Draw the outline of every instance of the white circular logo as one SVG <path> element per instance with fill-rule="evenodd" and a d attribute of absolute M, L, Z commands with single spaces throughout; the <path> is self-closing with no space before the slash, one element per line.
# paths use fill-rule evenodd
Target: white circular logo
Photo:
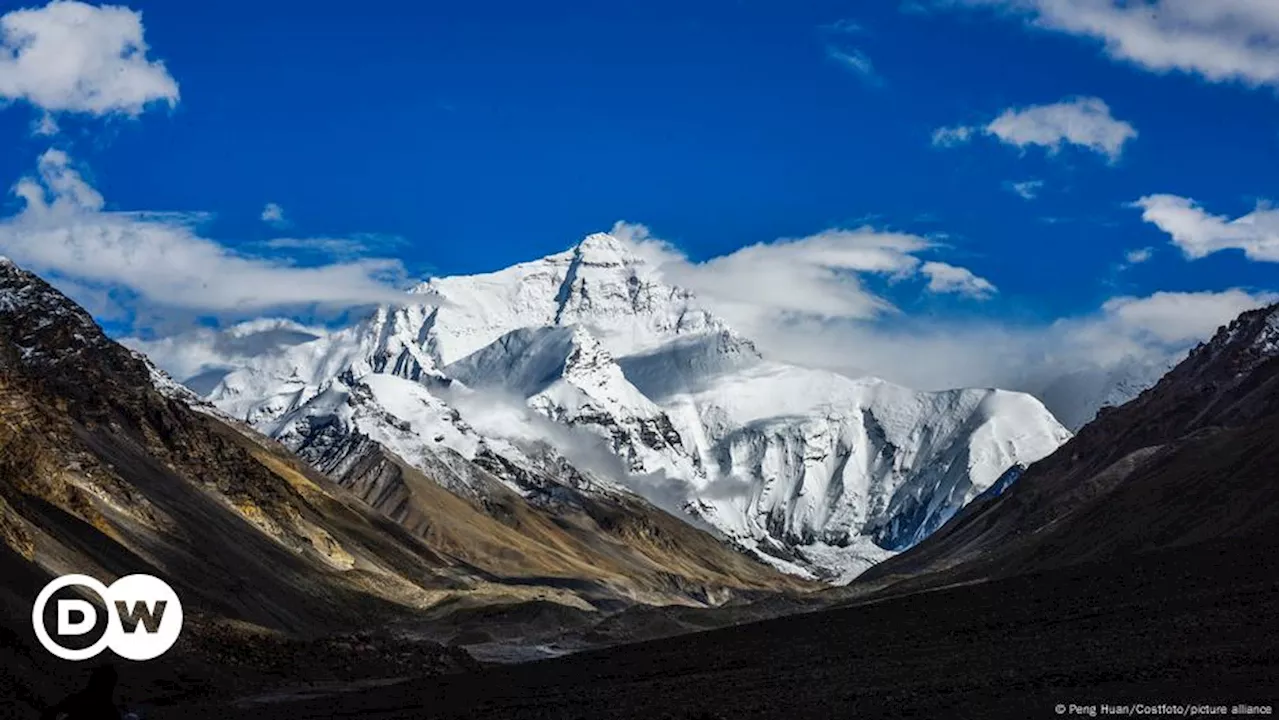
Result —
<path fill-rule="evenodd" d="M 108 587 L 88 575 L 73 574 L 58 577 L 45 586 L 36 598 L 32 613 L 33 627 L 37 637 L 46 650 L 60 658 L 73 661 L 85 660 L 96 656 L 108 647 L 122 658 L 138 661 L 154 659 L 170 649 L 179 636 L 183 622 L 183 610 L 177 595 L 167 583 L 151 575 L 137 574 L 121 577 Z M 75 648 L 64 647 L 54 640 L 45 624 L 45 609 L 57 591 L 73 586 L 88 588 L 101 599 L 101 607 L 81 598 L 60 598 L 55 602 L 56 632 L 59 637 L 85 636 L 97 626 L 98 613 L 105 607 L 107 628 L 100 638 L 87 647 Z"/>

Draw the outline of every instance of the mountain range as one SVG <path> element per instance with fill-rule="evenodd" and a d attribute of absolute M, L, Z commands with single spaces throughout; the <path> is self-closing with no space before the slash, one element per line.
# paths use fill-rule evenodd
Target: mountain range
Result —
<path fill-rule="evenodd" d="M 886 674 L 917 661 L 892 654 L 934 632 L 966 638 L 951 651 L 998 658 L 1022 629 L 1038 624 L 1051 634 L 1083 608 L 1115 603 L 1138 614 L 1097 629 L 1118 638 L 1162 620 L 1169 567 L 1190 595 L 1179 611 L 1215 634 L 1253 622 L 1238 609 L 1256 601 L 1258 563 L 1239 563 L 1275 523 L 1277 308 L 1248 311 L 1130 401 L 1103 409 L 1073 437 L 1031 396 L 986 388 L 929 393 L 772 362 L 618 239 L 596 235 L 567 252 L 484 276 L 433 279 L 346 328 L 325 332 L 266 320 L 239 326 L 225 334 L 247 351 L 240 366 L 184 384 L 105 335 L 86 312 L 42 279 L 0 259 L 0 630 L 7 708 L 20 716 L 74 676 L 33 647 L 29 600 L 53 576 L 76 571 L 107 579 L 141 571 L 169 578 L 187 606 L 187 626 L 173 656 L 135 672 L 125 683 L 159 706 L 272 690 L 265 703 L 300 697 L 280 683 L 329 683 L 343 692 L 396 677 L 462 673 L 455 706 L 472 715 L 472 682 L 492 688 L 474 657 L 507 662 L 765 620 L 701 635 L 697 641 L 585 656 L 564 666 L 589 681 L 574 693 L 615 693 L 613 657 L 663 665 L 662 682 L 679 695 L 685 671 L 719 652 L 708 673 L 741 666 L 740 650 L 762 644 L 804 674 L 871 637 L 891 648 Z M 1214 646 L 1240 667 L 1255 667 L 1259 649 L 1246 641 Z M 1151 673 L 1144 660 L 1124 656 L 1114 673 Z M 991 688 L 966 674 L 937 697 L 972 687 Z M 725 701 L 778 710 L 754 692 Z M 725 694 L 702 689 L 689 696 L 687 707 Z M 828 698 L 849 680 L 841 675 L 815 697 Z M 1097 577 L 1128 587 L 1123 603 Z M 331 711 L 290 705 L 290 718 Z M 1028 615 L 1007 610 L 1012 597 L 1028 602 Z M 1228 667 L 1223 683 L 1244 677 Z"/>
<path fill-rule="evenodd" d="M 946 717 L 1023 718 L 1116 714 L 1206 714 L 1269 717 L 1275 706 L 1277 578 L 1277 306 L 1242 313 L 1139 396 L 1096 417 L 1048 457 L 1005 476 L 920 543 L 864 572 L 850 585 L 812 593 L 801 603 L 667 612 L 667 621 L 683 635 L 575 654 L 544 662 L 504 666 L 263 709 L 259 717 L 322 718 L 338 711 L 390 719 L 418 717 L 425 707 L 440 718 L 640 718 L 663 717 L 710 718 Z"/>
<path fill-rule="evenodd" d="M 768 360 L 689 292 L 666 282 L 661 269 L 622 239 L 596 233 L 565 252 L 484 275 L 434 278 L 411 289 L 401 304 L 379 307 L 359 323 L 334 331 L 298 331 L 278 343 L 283 324 L 231 328 L 240 345 L 268 348 L 227 369 L 214 384 L 205 375 L 206 399 L 219 410 L 279 441 L 343 483 L 358 448 L 370 441 L 459 494 L 482 502 L 490 491 L 471 476 L 479 465 L 506 489 L 535 501 L 542 492 L 531 476 L 566 475 L 581 494 L 630 492 L 693 523 L 784 572 L 835 583 L 848 582 L 869 566 L 920 541 L 1010 469 L 1040 460 L 1071 435 L 1033 396 L 992 389 L 917 392 L 873 378 L 854 378 Z"/>

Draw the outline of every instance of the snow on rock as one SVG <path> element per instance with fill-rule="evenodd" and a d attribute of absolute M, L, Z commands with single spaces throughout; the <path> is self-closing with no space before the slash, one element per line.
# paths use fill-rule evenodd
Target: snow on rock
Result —
<path fill-rule="evenodd" d="M 620 367 L 598 341 L 580 325 L 564 327 L 525 328 L 508 333 L 483 349 L 445 368 L 447 374 L 471 387 L 500 390 L 518 395 L 533 409 L 552 420 L 589 431 L 601 437 L 632 473 L 662 472 L 683 477 L 698 477 L 705 474 L 664 411 L 627 381 Z"/>
<path fill-rule="evenodd" d="M 571 250 L 488 274 L 433 279 L 411 290 L 440 305 L 426 327 L 429 348 L 441 365 L 452 363 L 484 347 L 514 329 L 580 324 L 596 337 L 616 357 L 661 344 L 677 336 L 723 328 L 722 322 L 698 306 L 690 292 L 664 284 L 657 271 L 613 236 L 601 233 L 589 236 Z"/>
<path fill-rule="evenodd" d="M 673 367 L 663 374 L 650 369 L 644 375 L 657 383 L 638 385 L 668 411 L 685 434 L 698 438 L 697 450 L 709 471 L 706 483 L 697 488 L 695 512 L 745 546 L 814 568 L 819 575 L 846 581 L 889 553 L 910 547 L 933 531 L 1015 464 L 1027 464 L 1046 456 L 1071 435 L 1033 397 L 999 390 L 957 390 L 934 393 L 917 392 L 873 378 L 851 379 L 836 374 L 759 360 L 727 372 L 709 375 Z M 652 355 L 638 366 L 653 364 Z"/>
<path fill-rule="evenodd" d="M 242 367 L 227 373 L 208 395 L 208 399 L 224 411 L 255 426 L 269 425 L 282 415 L 306 403 L 338 376 L 347 372 L 358 378 L 370 373 L 384 373 L 423 383 L 448 381 L 436 369 L 434 361 L 422 348 L 421 330 L 432 308 L 423 304 L 408 304 L 397 308 L 380 307 L 371 316 L 348 328 L 251 359 Z"/>
<path fill-rule="evenodd" d="M 872 378 L 857 379 L 768 361 L 745 339 L 701 306 L 691 293 L 663 282 L 660 272 L 620 240 L 598 233 L 565 252 L 484 275 L 435 278 L 415 288 L 404 306 L 382 309 L 348 328 L 253 359 L 225 376 L 208 397 L 221 409 L 286 442 L 324 470 L 340 464 L 354 437 L 370 438 L 422 468 L 475 461 L 521 492 L 530 492 L 522 467 L 577 477 L 576 484 L 617 492 L 615 484 L 599 481 L 600 467 L 585 468 L 579 433 L 587 433 L 615 459 L 616 481 L 664 507 L 682 508 L 736 545 L 789 572 L 845 583 L 869 566 L 919 541 L 1014 466 L 1029 464 L 1055 450 L 1070 434 L 1030 395 L 994 390 L 918 392 Z M 476 491 L 462 471 L 452 490 Z"/>

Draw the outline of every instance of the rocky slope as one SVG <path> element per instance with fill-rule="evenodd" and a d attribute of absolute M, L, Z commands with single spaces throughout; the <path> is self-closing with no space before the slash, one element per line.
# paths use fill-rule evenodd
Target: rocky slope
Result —
<path fill-rule="evenodd" d="M 171 381 L 155 385 L 162 376 L 142 358 L 106 338 L 86 313 L 40 279 L 0 259 L 0 577 L 1 664 L 5 667 L 0 714 L 22 716 L 52 699 L 52 689 L 78 678 L 35 644 L 30 622 L 31 603 L 42 586 L 57 574 L 84 573 L 106 581 L 139 571 L 166 578 L 185 603 L 186 625 L 178 646 L 154 672 L 165 677 L 167 695 L 191 697 L 209 691 L 211 683 L 265 682 L 272 660 L 253 648 L 275 646 L 283 633 L 302 639 L 320 633 L 342 634 L 404 616 L 455 594 L 486 586 L 473 569 L 436 551 L 354 499 L 272 441 L 244 432 L 187 404 L 195 398 Z M 475 665 L 465 654 L 418 642 L 406 654 L 421 672 L 454 671 Z M 355 653 L 381 672 L 407 672 L 383 652 L 389 646 L 376 641 L 377 653 Z M 310 676 L 334 656 L 312 647 L 313 664 L 299 663 L 299 677 Z M 235 670 L 208 663 L 219 653 L 242 657 Z"/>
<path fill-rule="evenodd" d="M 599 233 L 568 251 L 485 275 L 436 278 L 414 289 L 400 307 L 384 307 L 352 327 L 250 358 L 228 373 L 207 397 L 211 402 L 332 471 L 340 465 L 330 446 L 351 446 L 342 435 L 359 432 L 421 470 L 479 462 L 506 488 L 529 497 L 529 476 L 556 476 L 569 466 L 578 492 L 607 494 L 630 490 L 717 533 L 784 571 L 844 583 L 875 562 L 918 542 L 1013 466 L 1038 461 L 1070 434 L 1031 396 L 988 389 L 919 393 L 871 378 L 857 379 L 765 361 L 750 342 L 700 306 L 693 294 L 667 283 L 636 247 Z M 465 471 L 449 488 L 482 499 L 484 493 L 466 484 Z"/>

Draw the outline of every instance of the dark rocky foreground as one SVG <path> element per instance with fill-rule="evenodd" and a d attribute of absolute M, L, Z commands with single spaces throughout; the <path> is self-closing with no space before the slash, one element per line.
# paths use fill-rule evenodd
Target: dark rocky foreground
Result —
<path fill-rule="evenodd" d="M 154 717 L 359 718 L 934 718 L 1054 718 L 1056 704 L 1173 703 L 1250 704 L 1277 706 L 1277 546 L 1272 534 L 1161 552 L 1106 565 L 1089 565 L 878 600 L 858 605 L 544 661 L 345 692 L 316 699 L 171 709 Z"/>

